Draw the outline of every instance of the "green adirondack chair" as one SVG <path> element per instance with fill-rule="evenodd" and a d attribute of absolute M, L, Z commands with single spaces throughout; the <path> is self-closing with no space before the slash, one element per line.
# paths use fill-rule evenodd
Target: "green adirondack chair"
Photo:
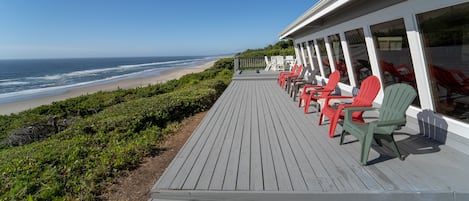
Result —
<path fill-rule="evenodd" d="M 405 113 L 410 104 L 412 103 L 417 94 L 411 85 L 398 83 L 389 86 L 384 89 L 384 95 L 383 102 L 379 110 L 379 115 L 378 120 L 367 123 L 361 123 L 352 121 L 352 113 L 358 111 L 366 111 L 378 108 L 361 107 L 344 109 L 345 113 L 343 131 L 341 135 L 340 143 L 342 146 L 344 139 L 344 134 L 347 132 L 357 138 L 361 144 L 361 154 L 360 161 L 362 165 L 366 165 L 367 163 L 372 140 L 375 140 L 378 145 L 382 146 L 381 141 L 382 139 L 392 143 L 392 147 L 394 151 L 401 160 L 403 160 L 393 136 L 393 131 L 406 124 L 406 117 Z"/>

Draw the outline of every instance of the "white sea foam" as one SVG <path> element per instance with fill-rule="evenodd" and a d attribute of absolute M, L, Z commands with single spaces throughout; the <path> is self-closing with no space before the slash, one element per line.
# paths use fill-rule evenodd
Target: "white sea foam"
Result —
<path fill-rule="evenodd" d="M 1 82 L 0 80 L 0 86 L 6 86 L 21 85 L 25 85 L 29 84 L 29 82 L 15 81 L 11 81 Z"/>
<path fill-rule="evenodd" d="M 13 102 L 37 97 L 54 95 L 63 93 L 69 90 L 77 88 L 107 83 L 124 79 L 145 77 L 155 75 L 164 70 L 194 65 L 201 61 L 207 61 L 207 58 L 202 58 L 198 59 L 192 59 L 158 62 L 127 65 L 121 65 L 113 67 L 98 69 L 82 70 L 59 74 L 54 74 L 43 76 L 22 78 L 22 80 L 11 79 L 5 78 L 0 81 L 0 86 L 8 86 L 11 84 L 36 85 L 37 88 L 24 87 L 26 88 L 24 90 L 0 94 L 0 103 Z M 99 77 L 107 77 L 97 80 L 90 80 L 92 75 L 99 75 Z M 80 79 L 79 83 L 73 83 L 76 78 Z M 57 85 L 61 83 L 69 83 L 65 85 L 59 86 Z M 148 66 L 157 66 L 154 68 L 148 68 Z M 90 75 L 90 79 L 86 77 Z"/>
<path fill-rule="evenodd" d="M 34 80 L 59 80 L 69 78 L 78 77 L 82 77 L 100 74 L 100 73 L 104 73 L 114 71 L 119 71 L 137 68 L 149 66 L 170 64 L 174 64 L 174 66 L 185 65 L 190 61 L 194 61 L 199 59 L 193 59 L 189 60 L 182 60 L 170 61 L 160 62 L 148 63 L 140 64 L 126 65 L 122 65 L 114 67 L 97 69 L 85 70 L 78 71 L 67 73 L 51 75 L 48 75 L 40 77 L 29 77 L 25 79 Z M 184 63 L 182 64 L 177 64 L 179 63 Z"/>
<path fill-rule="evenodd" d="M 99 84 L 107 83 L 113 81 L 129 78 L 150 73 L 154 73 L 155 74 L 167 69 L 169 68 L 159 68 L 157 69 L 150 69 L 138 72 L 114 76 L 98 80 L 77 83 L 68 85 L 58 86 L 46 87 L 34 89 L 30 89 L 19 91 L 0 94 L 0 103 L 4 102 L 3 103 L 17 100 L 22 98 L 21 97 L 29 96 L 33 97 L 44 95 L 48 95 L 59 94 L 71 89 Z"/>

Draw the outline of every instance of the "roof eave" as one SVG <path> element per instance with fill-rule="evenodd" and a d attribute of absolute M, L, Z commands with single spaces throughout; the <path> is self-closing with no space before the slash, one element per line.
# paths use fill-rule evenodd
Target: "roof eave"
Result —
<path fill-rule="evenodd" d="M 307 11 L 301 16 L 298 18 L 283 31 L 279 34 L 279 39 L 284 39 L 288 38 L 295 32 L 299 30 L 307 25 L 311 23 L 332 12 L 343 5 L 353 0 L 322 0 L 316 4 Z"/>

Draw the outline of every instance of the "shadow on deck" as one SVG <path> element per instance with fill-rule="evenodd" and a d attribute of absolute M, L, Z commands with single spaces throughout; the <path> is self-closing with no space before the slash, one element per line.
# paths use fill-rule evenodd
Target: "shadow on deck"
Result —
<path fill-rule="evenodd" d="M 252 72 L 244 72 L 235 76 L 232 82 L 189 139 L 160 179 L 151 190 L 153 200 L 313 200 L 469 200 L 469 156 L 449 147 L 427 139 L 416 132 L 406 127 L 396 133 L 396 140 L 406 158 L 404 162 L 395 157 L 389 146 L 374 146 L 370 154 L 370 166 L 359 166 L 360 146 L 350 135 L 346 137 L 347 144 L 340 146 L 338 138 L 330 139 L 327 135 L 329 125 L 317 126 L 318 117 L 316 113 L 304 114 L 297 104 L 275 83 L 276 74 L 264 71 L 259 74 Z M 339 125 L 336 134 L 342 132 Z"/>

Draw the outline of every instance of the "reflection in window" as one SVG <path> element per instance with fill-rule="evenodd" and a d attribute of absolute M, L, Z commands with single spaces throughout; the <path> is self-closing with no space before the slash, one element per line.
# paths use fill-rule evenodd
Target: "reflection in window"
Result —
<path fill-rule="evenodd" d="M 431 75 L 432 91 L 435 100 L 437 112 L 469 123 L 469 14 L 469 3 L 465 3 L 459 5 L 419 14 L 417 16 L 419 26 L 425 48 L 425 53 L 428 65 L 429 71 Z"/>
<path fill-rule="evenodd" d="M 313 66 L 312 66 L 314 69 L 319 68 L 318 60 L 316 51 L 314 45 L 314 41 L 309 41 L 308 43 L 311 53 L 311 55 L 310 56 L 313 63 Z M 316 75 L 318 75 L 320 71 L 318 70 L 316 71 Z"/>
<path fill-rule="evenodd" d="M 323 68 L 325 76 L 325 77 L 329 77 L 330 73 L 331 75 L 331 70 L 328 57 L 327 54 L 327 52 L 325 44 L 325 40 L 322 38 L 318 39 L 316 39 L 317 44 L 319 49 L 319 52 L 322 64 L 323 64 Z"/>
<path fill-rule="evenodd" d="M 377 54 L 381 70 L 381 74 L 384 87 L 388 86 L 394 83 L 406 83 L 414 87 L 417 92 L 415 76 L 410 54 L 404 21 L 403 19 L 394 20 L 371 26 L 371 29 L 374 41 L 377 48 Z M 420 106 L 420 102 L 417 97 L 411 105 Z"/>
<path fill-rule="evenodd" d="M 340 73 L 340 82 L 344 83 L 345 84 L 350 84 L 348 76 L 347 69 L 343 52 L 342 48 L 339 34 L 335 34 L 335 35 L 328 36 L 329 44 L 330 42 L 332 50 L 332 54 L 334 61 L 335 67 Z"/>
<path fill-rule="evenodd" d="M 356 29 L 349 31 L 345 32 L 345 35 L 349 50 L 352 63 L 352 67 L 354 75 L 357 81 L 357 87 L 359 87 L 364 79 L 372 74 L 371 67 L 367 50 L 365 42 L 365 38 L 363 29 Z"/>

